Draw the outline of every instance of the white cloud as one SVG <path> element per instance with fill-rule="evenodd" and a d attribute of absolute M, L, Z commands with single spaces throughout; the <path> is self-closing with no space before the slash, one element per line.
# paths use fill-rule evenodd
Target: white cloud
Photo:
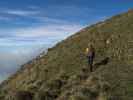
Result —
<path fill-rule="evenodd" d="M 4 13 L 11 14 L 11 15 L 24 16 L 28 16 L 35 15 L 41 12 L 37 11 L 33 11 L 29 10 L 30 11 L 26 10 L 7 10 L 5 11 L 4 12 Z"/>
<path fill-rule="evenodd" d="M 40 10 L 28 9 L 8 9 L 4 8 L 6 9 L 2 8 L 4 9 L 0 9 L 0 20 L 9 21 L 13 20 L 12 21 L 14 20 L 14 22 L 17 18 L 22 17 L 32 18 L 33 16 L 37 16 L 43 12 L 40 12 Z"/>
<path fill-rule="evenodd" d="M 34 27 L 20 28 L 5 30 L 5 33 L 3 29 L 2 31 L 3 33 L 12 34 L 17 37 L 26 37 L 30 38 L 35 37 L 65 37 L 70 35 L 78 31 L 82 28 L 84 27 L 82 25 L 72 24 L 66 24 L 62 25 L 58 24 L 51 24 L 47 25 L 43 25 Z"/>
<path fill-rule="evenodd" d="M 52 18 L 44 16 L 32 16 L 32 18 L 36 19 L 41 22 L 45 22 L 58 23 L 63 24 L 66 23 L 64 24 L 69 23 L 70 24 L 70 22 L 68 22 L 68 21 L 55 18 Z"/>
<path fill-rule="evenodd" d="M 69 6 L 71 5 L 64 6 L 60 5 L 61 6 L 50 6 L 44 9 L 44 8 L 38 6 L 32 5 L 26 8 L 20 9 L 12 9 L 6 8 L 0 9 L 0 13 L 2 13 L 1 15 L 2 17 L 2 14 L 7 14 L 9 18 L 12 17 L 19 16 L 23 16 L 33 18 L 44 21 L 44 20 L 48 21 L 47 20 L 57 21 L 53 18 L 49 18 L 48 16 L 53 16 L 54 18 L 54 15 L 59 17 L 60 16 L 69 16 L 67 17 L 74 16 L 74 17 L 84 14 L 84 16 L 88 15 L 87 13 L 91 14 L 94 10 L 94 9 L 86 7 L 80 7 L 80 8 L 77 6 L 71 6 L 73 5 Z M 11 16 L 14 15 L 16 16 Z"/>
<path fill-rule="evenodd" d="M 80 30 L 82 26 L 78 25 L 54 25 L 50 26 L 44 26 L 32 28 L 23 29 L 19 29 L 15 32 L 19 33 L 17 34 L 18 36 L 29 37 L 38 37 L 43 36 L 48 37 L 51 36 L 49 37 L 57 36 L 55 37 L 62 35 L 63 34 L 64 35 L 69 33 L 70 34 L 71 34 L 79 30 L 79 28 Z"/>
<path fill-rule="evenodd" d="M 38 45 L 34 46 L 22 47 L 21 46 L 17 47 L 19 46 L 13 46 L 13 48 L 10 47 L 8 48 L 9 47 L 5 47 L 8 49 L 10 48 L 10 52 L 9 50 L 0 50 L 0 57 L 1 55 L 0 60 L 0 82 L 5 79 L 10 75 L 16 71 L 19 67 L 21 65 L 32 59 L 36 56 L 42 51 L 42 46 L 39 47 Z M 44 48 L 43 48 L 44 51 L 46 49 Z"/>

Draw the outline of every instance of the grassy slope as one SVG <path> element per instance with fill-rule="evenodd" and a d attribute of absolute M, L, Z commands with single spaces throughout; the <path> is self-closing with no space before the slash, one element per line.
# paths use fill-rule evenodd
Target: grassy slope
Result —
<path fill-rule="evenodd" d="M 133 10 L 128 11 L 130 12 L 124 14 L 115 16 L 108 20 L 104 22 L 93 25 L 82 30 L 81 31 L 58 44 L 54 47 L 50 49 L 48 53 L 40 58 L 38 58 L 29 63 L 24 65 L 21 70 L 20 70 L 13 76 L 2 84 L 2 89 L 6 94 L 7 90 L 11 96 L 15 94 L 11 94 L 17 91 L 24 90 L 34 92 L 36 96 L 37 100 L 39 100 L 39 97 L 43 95 L 44 97 L 46 91 L 50 91 L 49 87 L 56 92 L 58 97 L 55 98 L 58 100 L 79 100 L 89 100 L 85 98 L 88 98 L 100 100 L 106 100 L 104 95 L 108 92 L 110 99 L 112 95 L 113 100 L 133 100 L 133 66 L 132 68 L 133 62 L 133 34 Z M 92 73 L 88 75 L 88 78 L 83 81 L 83 82 L 76 77 L 80 77 L 82 68 L 87 66 L 86 62 L 86 58 L 83 53 L 88 43 L 93 42 L 96 50 L 96 54 L 95 63 L 101 62 L 104 58 L 109 57 L 109 62 L 105 65 L 101 65 Z M 89 88 L 87 91 L 91 90 L 89 87 L 94 87 L 89 85 L 92 83 L 97 86 L 97 84 L 100 88 L 93 89 L 96 95 L 92 97 L 92 95 L 87 96 L 90 92 L 86 95 L 83 93 L 82 88 Z M 104 92 L 104 88 L 102 83 L 106 83 L 109 84 L 109 91 Z M 57 83 L 61 81 L 63 83 L 64 81 L 64 85 L 60 88 Z M 107 39 L 111 43 L 106 44 Z M 51 96 L 49 100 L 55 100 Z M 81 96 L 77 96 L 78 93 Z"/>

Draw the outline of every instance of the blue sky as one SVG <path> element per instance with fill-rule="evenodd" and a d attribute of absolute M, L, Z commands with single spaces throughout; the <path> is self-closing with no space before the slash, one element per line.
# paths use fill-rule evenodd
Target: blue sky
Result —
<path fill-rule="evenodd" d="M 47 48 L 50 47 L 59 41 L 62 40 L 86 26 L 108 18 L 112 16 L 128 10 L 129 9 L 133 8 L 133 1 L 131 0 L 0 0 L 0 81 L 7 78 L 10 74 L 14 73 L 19 67 L 22 64 L 30 60 L 36 56 L 41 52 Z"/>

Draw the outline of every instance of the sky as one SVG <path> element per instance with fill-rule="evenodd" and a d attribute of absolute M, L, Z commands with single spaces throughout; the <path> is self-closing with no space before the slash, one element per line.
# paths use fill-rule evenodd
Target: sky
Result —
<path fill-rule="evenodd" d="M 34 58 L 38 55 L 44 50 L 55 45 L 55 44 L 73 34 L 83 28 L 87 26 L 95 23 L 99 21 L 102 21 L 112 16 L 120 13 L 125 12 L 130 9 L 133 8 L 133 0 L 0 0 L 0 81 L 4 80 L 21 67 L 19 66 Z"/>

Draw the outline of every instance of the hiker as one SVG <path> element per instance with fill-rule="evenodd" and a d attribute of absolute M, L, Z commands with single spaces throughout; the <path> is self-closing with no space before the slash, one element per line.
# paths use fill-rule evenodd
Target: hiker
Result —
<path fill-rule="evenodd" d="M 92 43 L 91 45 L 90 43 L 86 49 L 86 53 L 88 61 L 88 65 L 90 68 L 90 72 L 93 72 L 93 62 L 95 54 L 94 49 Z"/>

